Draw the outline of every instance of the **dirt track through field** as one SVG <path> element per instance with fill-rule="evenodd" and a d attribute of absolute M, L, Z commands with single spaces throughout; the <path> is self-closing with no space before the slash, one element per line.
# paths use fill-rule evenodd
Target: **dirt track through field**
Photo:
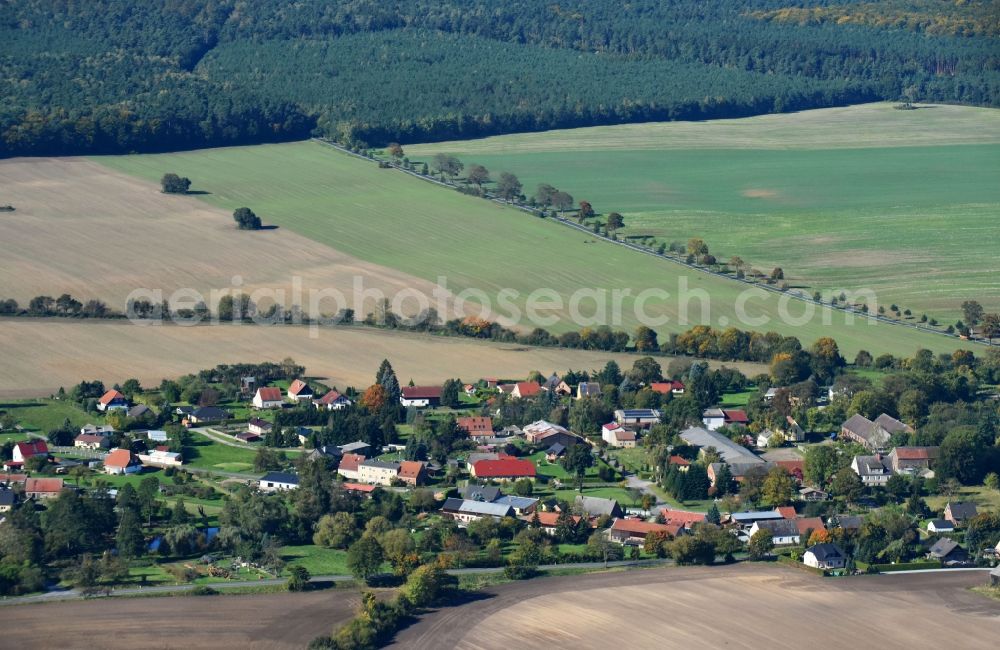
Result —
<path fill-rule="evenodd" d="M 16 211 L 0 214 L 0 298 L 14 298 L 24 306 L 36 295 L 58 296 L 66 292 L 81 300 L 101 299 L 114 309 L 124 310 L 128 294 L 136 288 L 161 289 L 166 297 L 178 289 L 191 288 L 208 297 L 208 291 L 236 288 L 249 294 L 256 288 L 283 289 L 291 305 L 293 275 L 299 277 L 303 292 L 333 288 L 351 297 L 356 277 L 363 278 L 364 287 L 379 290 L 389 297 L 408 287 L 430 296 L 434 284 L 410 275 L 351 257 L 286 229 L 238 231 L 229 212 L 213 208 L 193 196 L 166 196 L 154 185 L 110 170 L 92 161 L 76 158 L 20 158 L 0 161 L 0 204 L 12 204 Z M 367 300 L 355 310 L 362 315 L 374 309 L 374 300 Z M 240 276 L 242 284 L 233 283 L 234 276 Z M 325 303 L 324 311 L 337 311 Z M 307 307 L 305 298 L 296 304 Z"/>
<path fill-rule="evenodd" d="M 532 369 L 547 374 L 554 371 L 599 369 L 614 358 L 624 370 L 631 367 L 638 355 L 489 343 L 467 339 L 436 337 L 364 328 L 323 328 L 311 339 L 309 327 L 273 327 L 242 325 L 184 327 L 174 326 L 137 326 L 124 321 L 100 321 L 8 318 L 0 320 L 0 397 L 10 398 L 48 396 L 62 386 L 68 388 L 84 379 L 99 379 L 110 385 L 134 376 L 147 386 L 157 386 L 162 378 L 173 378 L 224 363 L 280 361 L 289 356 L 306 367 L 308 373 L 342 389 L 347 386 L 364 387 L 371 383 L 382 359 L 389 358 L 402 382 L 439 384 L 455 376 L 471 382 L 485 376 L 515 379 L 525 377 Z M 767 371 L 759 364 L 729 363 L 749 375 Z M 665 369 L 669 358 L 658 359 Z"/>
<path fill-rule="evenodd" d="M 464 650 L 551 650 L 565 648 L 731 648 L 797 650 L 804 648 L 852 650 L 941 647 L 969 650 L 996 648 L 1000 632 L 1000 603 L 969 591 L 967 587 L 986 583 L 986 572 L 872 576 L 847 579 L 822 579 L 791 568 L 750 565 L 733 567 L 675 568 L 563 577 L 504 585 L 491 589 L 485 599 L 426 615 L 420 622 L 398 634 L 394 647 L 409 650 L 457 648 Z"/>
<path fill-rule="evenodd" d="M 2 610 L 3 633 L 0 637 L 0 647 L 22 650 L 46 650 L 57 648 L 64 650 L 151 650 L 184 649 L 301 650 L 316 636 L 331 633 L 334 628 L 352 616 L 360 602 L 357 592 L 343 589 L 301 594 L 281 593 L 261 595 L 226 595 L 207 597 L 183 596 L 81 601 L 8 607 Z"/>

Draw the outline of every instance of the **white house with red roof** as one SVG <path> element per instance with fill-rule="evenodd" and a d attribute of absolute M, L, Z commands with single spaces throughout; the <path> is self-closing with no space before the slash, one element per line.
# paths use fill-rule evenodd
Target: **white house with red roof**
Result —
<path fill-rule="evenodd" d="M 48 457 L 49 451 L 45 440 L 34 439 L 27 441 L 17 442 L 12 452 L 12 460 L 14 464 L 21 465 L 30 458 L 37 457 Z"/>
<path fill-rule="evenodd" d="M 112 451 L 104 458 L 103 465 L 105 473 L 115 475 L 129 474 L 139 472 L 142 468 L 142 464 L 138 457 L 129 449 L 123 449 L 119 448 Z"/>
<path fill-rule="evenodd" d="M 314 396 L 314 391 L 306 382 L 300 379 L 295 379 L 290 383 L 287 393 L 288 399 L 294 403 L 297 403 L 301 401 L 311 401 Z"/>
<path fill-rule="evenodd" d="M 117 390 L 112 389 L 107 391 L 99 400 L 97 404 L 98 411 L 107 412 L 116 409 L 129 409 L 129 403 L 125 396 Z"/>
<path fill-rule="evenodd" d="M 319 398 L 312 401 L 314 405 L 317 409 L 330 411 L 337 410 L 341 410 L 347 408 L 352 405 L 351 400 L 336 390 L 332 389 Z"/>
<path fill-rule="evenodd" d="M 473 478 L 499 480 L 514 480 L 522 478 L 529 478 L 534 479 L 536 475 L 535 464 L 528 460 L 506 457 L 505 458 L 480 460 L 472 464 L 470 473 Z"/>
<path fill-rule="evenodd" d="M 636 519 L 616 518 L 608 532 L 608 539 L 623 545 L 642 545 L 645 541 L 646 536 L 651 533 L 664 533 L 675 538 L 683 533 L 684 528 L 680 523 L 670 524 L 660 524 Z"/>
<path fill-rule="evenodd" d="M 525 381 L 527 382 L 519 382 L 513 385 L 510 393 L 511 397 L 519 399 L 536 396 L 542 392 L 541 386 L 535 382 Z"/>
<path fill-rule="evenodd" d="M 609 446 L 617 448 L 634 448 L 637 443 L 637 436 L 635 432 L 615 422 L 602 425 L 602 440 L 606 442 Z"/>
<path fill-rule="evenodd" d="M 685 386 L 682 381 L 672 380 L 673 381 L 657 382 L 650 383 L 650 390 L 659 394 L 665 394 L 682 395 L 685 391 Z"/>
<path fill-rule="evenodd" d="M 258 409 L 266 409 L 281 408 L 284 402 L 280 388 L 274 387 L 260 387 L 257 390 L 252 401 L 253 406 Z"/>
<path fill-rule="evenodd" d="M 365 461 L 366 457 L 360 454 L 344 453 L 341 459 L 338 468 L 337 473 L 346 479 L 357 482 L 360 478 L 359 465 Z"/>
<path fill-rule="evenodd" d="M 702 513 L 672 509 L 668 508 L 664 508 L 660 510 L 664 519 L 664 523 L 669 524 L 679 524 L 686 529 L 690 529 L 695 524 L 705 522 L 707 518 L 706 514 Z"/>
<path fill-rule="evenodd" d="M 400 402 L 404 407 L 411 407 L 418 408 L 433 407 L 439 405 L 442 390 L 442 386 L 406 386 L 401 389 Z"/>
<path fill-rule="evenodd" d="M 492 417 L 471 416 L 469 417 L 461 417 L 456 419 L 456 426 L 468 434 L 470 438 L 483 437 L 490 437 L 494 436 Z"/>

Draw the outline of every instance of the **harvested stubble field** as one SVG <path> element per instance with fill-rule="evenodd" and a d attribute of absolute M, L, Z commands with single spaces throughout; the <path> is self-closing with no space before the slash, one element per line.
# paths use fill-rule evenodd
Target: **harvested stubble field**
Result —
<path fill-rule="evenodd" d="M 0 216 L 0 297 L 17 299 L 24 307 L 33 296 L 70 294 L 83 301 L 97 297 L 118 311 L 125 308 L 127 294 L 137 288 L 161 289 L 167 297 L 176 289 L 191 288 L 208 297 L 210 290 L 234 287 L 249 293 L 258 288 L 283 289 L 291 302 L 293 274 L 300 279 L 302 290 L 334 288 L 350 296 L 355 277 L 363 277 L 365 286 L 392 295 L 409 286 L 428 294 L 434 286 L 411 275 L 360 260 L 283 228 L 246 233 L 236 230 L 230 211 L 217 209 L 191 196 L 164 195 L 157 185 L 112 171 L 87 159 L 23 158 L 0 161 L 0 202 L 14 204 L 16 211 Z M 233 276 L 240 276 L 242 285 L 233 284 Z M 367 301 L 366 312 L 374 308 L 374 302 Z M 322 306 L 332 312 L 331 301 Z"/>
<path fill-rule="evenodd" d="M 573 369 L 588 370 L 602 367 L 613 358 L 624 368 L 631 367 L 637 355 L 551 348 L 539 348 L 353 327 L 321 329 L 313 339 L 308 327 L 274 327 L 243 325 L 184 327 L 174 325 L 140 326 L 121 321 L 83 321 L 9 318 L 0 320 L 0 348 L 5 354 L 0 369 L 0 397 L 13 398 L 44 396 L 85 379 L 100 379 L 109 385 L 135 376 L 146 386 L 156 385 L 164 378 L 171 378 L 224 363 L 275 361 L 290 357 L 307 368 L 308 373 L 342 389 L 348 386 L 364 387 L 370 384 L 382 359 L 389 358 L 402 382 L 439 383 L 454 376 L 472 381 L 484 376 L 520 378 L 537 369 L 544 373 Z M 767 370 L 758 364 L 730 363 L 750 376 Z M 664 368 L 670 359 L 661 358 Z"/>
<path fill-rule="evenodd" d="M 736 255 L 765 272 L 780 265 L 790 282 L 828 291 L 865 287 L 875 290 L 884 306 L 896 303 L 949 324 L 959 318 L 961 301 L 975 298 L 992 309 L 1000 308 L 1000 259 L 995 253 L 1000 241 L 995 215 L 1000 207 L 1000 110 L 938 104 L 904 112 L 881 103 L 739 119 L 595 127 L 406 147 L 411 160 L 428 160 L 436 152 L 455 153 L 465 162 L 518 173 L 529 194 L 544 181 L 594 203 L 596 210 L 623 212 L 626 226 L 618 236 L 651 236 L 668 243 L 701 236 L 721 261 Z"/>
<path fill-rule="evenodd" d="M 360 602 L 358 592 L 346 590 L 328 590 L 311 593 L 281 593 L 254 595 L 188 596 L 79 601 L 4 607 L 2 613 L 4 632 L 0 647 L 24 650 L 47 650 L 52 648 L 90 650 L 121 650 L 139 648 L 153 650 L 192 649 L 298 650 L 305 647 L 316 635 L 327 634 L 353 615 Z"/>
<path fill-rule="evenodd" d="M 661 333 L 683 331 L 696 324 L 731 325 L 798 336 L 807 346 L 821 336 L 834 336 L 847 357 L 862 349 L 911 357 L 918 347 L 949 353 L 962 344 L 957 339 L 858 320 L 848 325 L 845 314 L 794 302 L 785 310 L 778 294 L 751 295 L 743 311 L 739 300 L 748 286 L 625 249 L 518 211 L 437 187 L 395 170 L 384 169 L 313 142 L 229 148 L 167 154 L 96 158 L 102 165 L 154 182 L 167 170 L 192 178 L 195 189 L 207 191 L 200 199 L 228 211 L 247 204 L 267 221 L 359 259 L 433 282 L 444 276 L 452 293 L 470 289 L 483 291 L 495 310 L 490 315 L 500 320 L 512 311 L 497 299 L 499 291 L 508 289 L 507 301 L 520 311 L 516 322 L 529 330 L 535 324 L 524 316 L 528 296 L 541 289 L 551 290 L 563 303 L 542 313 L 556 320 L 543 324 L 557 333 L 603 322 L 631 331 L 640 322 L 635 308 L 638 303 Z M 620 319 L 614 308 L 614 291 L 628 290 L 621 300 Z M 569 298 L 582 289 L 576 304 Z"/>
<path fill-rule="evenodd" d="M 749 565 L 729 568 L 674 568 L 563 577 L 507 584 L 487 589 L 487 597 L 463 606 L 435 611 L 398 635 L 394 647 L 409 650 L 456 648 L 462 650 L 588 648 L 729 648 L 799 650 L 805 645 L 828 650 L 929 648 L 931 639 L 947 639 L 947 647 L 974 650 L 995 648 L 1000 630 L 1000 603 L 968 590 L 987 581 L 986 571 L 875 576 L 849 579 L 823 579 L 794 569 L 775 566 Z"/>

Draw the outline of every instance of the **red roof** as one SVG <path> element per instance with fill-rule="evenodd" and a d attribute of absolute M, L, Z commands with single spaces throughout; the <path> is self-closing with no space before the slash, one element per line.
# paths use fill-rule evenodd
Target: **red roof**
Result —
<path fill-rule="evenodd" d="M 537 395 L 541 392 L 541 386 L 534 382 L 518 382 L 515 386 L 520 396 L 525 397 Z"/>
<path fill-rule="evenodd" d="M 782 506 L 780 507 L 776 507 L 775 511 L 782 515 L 783 519 L 796 519 L 797 515 L 794 507 L 790 506 Z"/>
<path fill-rule="evenodd" d="M 749 419 L 744 410 L 723 410 L 726 421 L 736 423 L 748 423 Z"/>
<path fill-rule="evenodd" d="M 619 428 L 612 431 L 615 438 L 620 441 L 636 441 L 636 436 L 635 432 L 623 428 Z"/>
<path fill-rule="evenodd" d="M 688 528 L 693 524 L 706 521 L 706 514 L 701 513 L 663 508 L 661 512 L 667 524 L 675 524 L 679 523 Z"/>
<path fill-rule="evenodd" d="M 679 381 L 669 381 L 665 382 L 654 382 L 650 384 L 650 389 L 654 392 L 662 394 L 670 393 L 674 390 L 682 391 L 686 388 L 683 383 Z"/>
<path fill-rule="evenodd" d="M 133 453 L 127 449 L 116 449 L 107 455 L 104 460 L 103 463 L 105 467 L 114 467 L 125 468 L 136 463 L 137 461 Z"/>
<path fill-rule="evenodd" d="M 261 400 L 265 402 L 274 401 L 282 401 L 282 397 L 280 389 L 276 387 L 260 387 L 258 390 L 258 394 Z"/>
<path fill-rule="evenodd" d="M 342 396 L 337 390 L 330 390 L 322 397 L 317 401 L 318 404 L 323 405 L 327 405 L 332 404 L 338 401 Z"/>
<path fill-rule="evenodd" d="M 92 443 L 101 443 L 105 438 L 104 436 L 96 434 L 79 434 L 74 440 L 75 442 Z"/>
<path fill-rule="evenodd" d="M 804 476 L 804 460 L 780 460 L 774 462 L 774 464 L 785 469 L 789 474 L 800 479 Z"/>
<path fill-rule="evenodd" d="M 19 450 L 22 457 L 26 459 L 31 457 L 43 455 L 48 455 L 49 451 L 45 441 L 36 439 L 34 440 L 18 442 L 16 445 Z"/>
<path fill-rule="evenodd" d="M 931 457 L 927 448 L 921 447 L 895 447 L 895 454 L 898 460 L 927 460 Z"/>
<path fill-rule="evenodd" d="M 295 379 L 290 385 L 288 389 L 288 395 L 298 395 L 306 391 L 313 392 L 309 388 L 308 384 L 300 379 Z"/>
<path fill-rule="evenodd" d="M 170 451 L 169 446 L 163 445 L 159 445 L 161 446 L 157 446 L 153 449 L 156 451 L 163 452 L 168 452 Z"/>
<path fill-rule="evenodd" d="M 457 419 L 456 423 L 458 427 L 464 430 L 471 435 L 474 434 L 492 434 L 493 430 L 492 417 L 462 417 Z"/>
<path fill-rule="evenodd" d="M 684 458 L 677 455 L 671 455 L 669 459 L 668 464 L 673 465 L 684 466 L 688 466 L 692 463 Z"/>
<path fill-rule="evenodd" d="M 340 469 L 350 471 L 357 471 L 359 464 L 365 461 L 366 457 L 359 454 L 348 453 L 343 455 L 338 467 Z"/>
<path fill-rule="evenodd" d="M 495 460 L 480 460 L 473 464 L 473 474 L 478 478 L 535 477 L 537 472 L 535 466 L 531 461 L 512 458 L 504 458 Z"/>
<path fill-rule="evenodd" d="M 400 463 L 398 474 L 399 478 L 406 478 L 417 479 L 422 471 L 424 470 L 424 463 L 417 461 L 404 461 Z"/>
<path fill-rule="evenodd" d="M 112 402 L 118 400 L 125 400 L 125 396 L 117 390 L 111 389 L 113 390 L 109 390 L 100 398 L 99 403 L 106 406 Z"/>
<path fill-rule="evenodd" d="M 540 524 L 544 527 L 556 527 L 560 513 L 549 511 L 542 512 L 536 510 Z M 534 513 L 533 515 L 522 517 L 523 520 L 530 522 L 534 519 Z M 578 523 L 582 517 L 573 514 L 572 518 L 574 523 Z"/>
<path fill-rule="evenodd" d="M 804 535 L 809 530 L 816 531 L 825 529 L 824 523 L 820 517 L 811 517 L 807 518 L 795 519 L 798 526 L 799 535 Z M 808 540 L 801 540 L 804 542 Z"/>
<path fill-rule="evenodd" d="M 25 484 L 25 491 L 31 493 L 41 492 L 46 493 L 56 493 L 63 489 L 63 478 L 27 478 Z"/>
<path fill-rule="evenodd" d="M 635 519 L 630 519 L 616 518 L 611 526 L 611 530 L 626 532 L 633 536 L 638 535 L 644 536 L 650 533 L 657 532 L 664 532 L 676 536 L 683 526 L 679 524 L 661 524 Z"/>
<path fill-rule="evenodd" d="M 404 399 L 439 399 L 443 388 L 439 386 L 406 386 L 401 389 L 401 394 Z"/>
<path fill-rule="evenodd" d="M 345 482 L 342 486 L 345 490 L 352 491 L 367 493 L 375 490 L 377 486 L 373 485 L 364 484 L 349 482 Z"/>
<path fill-rule="evenodd" d="M 0 484 L 24 483 L 27 478 L 27 474 L 11 473 L 0 473 Z"/>

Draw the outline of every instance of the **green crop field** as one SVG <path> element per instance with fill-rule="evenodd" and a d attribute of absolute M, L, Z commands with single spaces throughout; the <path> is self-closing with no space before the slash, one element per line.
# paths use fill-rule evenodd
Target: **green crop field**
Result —
<path fill-rule="evenodd" d="M 888 103 L 742 119 L 586 128 L 406 147 L 411 160 L 428 160 L 436 152 L 454 153 L 466 163 L 481 163 L 496 174 L 504 170 L 517 174 L 529 195 L 543 181 L 591 202 L 599 212 L 621 211 L 627 224 L 619 236 L 649 235 L 667 244 L 701 236 L 720 261 L 736 255 L 764 272 L 781 265 L 790 283 L 828 292 L 871 287 L 886 307 L 893 303 L 947 323 L 955 323 L 962 300 L 976 299 L 991 309 L 1000 309 L 1000 230 L 996 224 L 1000 198 L 1000 110 L 938 105 L 911 111 L 894 110 Z"/>
<path fill-rule="evenodd" d="M 582 288 L 605 300 L 608 325 L 630 330 L 638 324 L 634 297 L 648 289 L 664 289 L 670 297 L 654 296 L 644 304 L 645 314 L 662 320 L 653 323 L 660 332 L 681 331 L 705 321 L 719 327 L 728 324 L 798 336 L 806 345 L 823 335 L 835 336 L 845 354 L 852 355 L 860 349 L 910 356 L 919 347 L 948 352 L 960 345 L 956 339 L 860 320 L 845 325 L 845 315 L 818 308 L 794 325 L 779 319 L 781 297 L 773 293 L 751 298 L 747 304 L 746 315 L 760 320 L 745 324 L 737 315 L 737 300 L 747 285 L 690 270 L 670 262 L 639 254 L 528 214 L 460 194 L 344 154 L 318 143 L 308 142 L 166 154 L 104 157 L 95 160 L 113 169 L 157 182 L 166 171 L 189 176 L 204 201 L 227 211 L 249 205 L 267 223 L 286 228 L 365 261 L 399 270 L 433 282 L 443 275 L 451 292 L 479 288 L 496 304 L 497 292 L 505 288 L 518 292 L 509 299 L 522 313 L 527 296 L 540 288 L 550 288 L 563 305 L 541 313 L 555 319 L 541 324 L 556 332 L 594 324 L 570 318 L 569 295 Z M 621 319 L 615 321 L 612 289 L 632 291 L 624 297 Z M 585 295 L 578 309 L 583 317 L 593 316 L 595 300 Z M 233 245 L 238 247 L 241 237 L 268 237 L 270 232 L 240 233 L 233 228 Z M 813 308 L 792 302 L 786 311 L 796 317 Z M 289 274 L 295 273 L 295 259 L 289 259 Z M 696 293 L 706 299 L 681 297 Z M 497 319 L 496 311 L 484 315 Z M 532 324 L 521 317 L 523 327 Z M 499 316 L 511 314 L 506 307 Z"/>

